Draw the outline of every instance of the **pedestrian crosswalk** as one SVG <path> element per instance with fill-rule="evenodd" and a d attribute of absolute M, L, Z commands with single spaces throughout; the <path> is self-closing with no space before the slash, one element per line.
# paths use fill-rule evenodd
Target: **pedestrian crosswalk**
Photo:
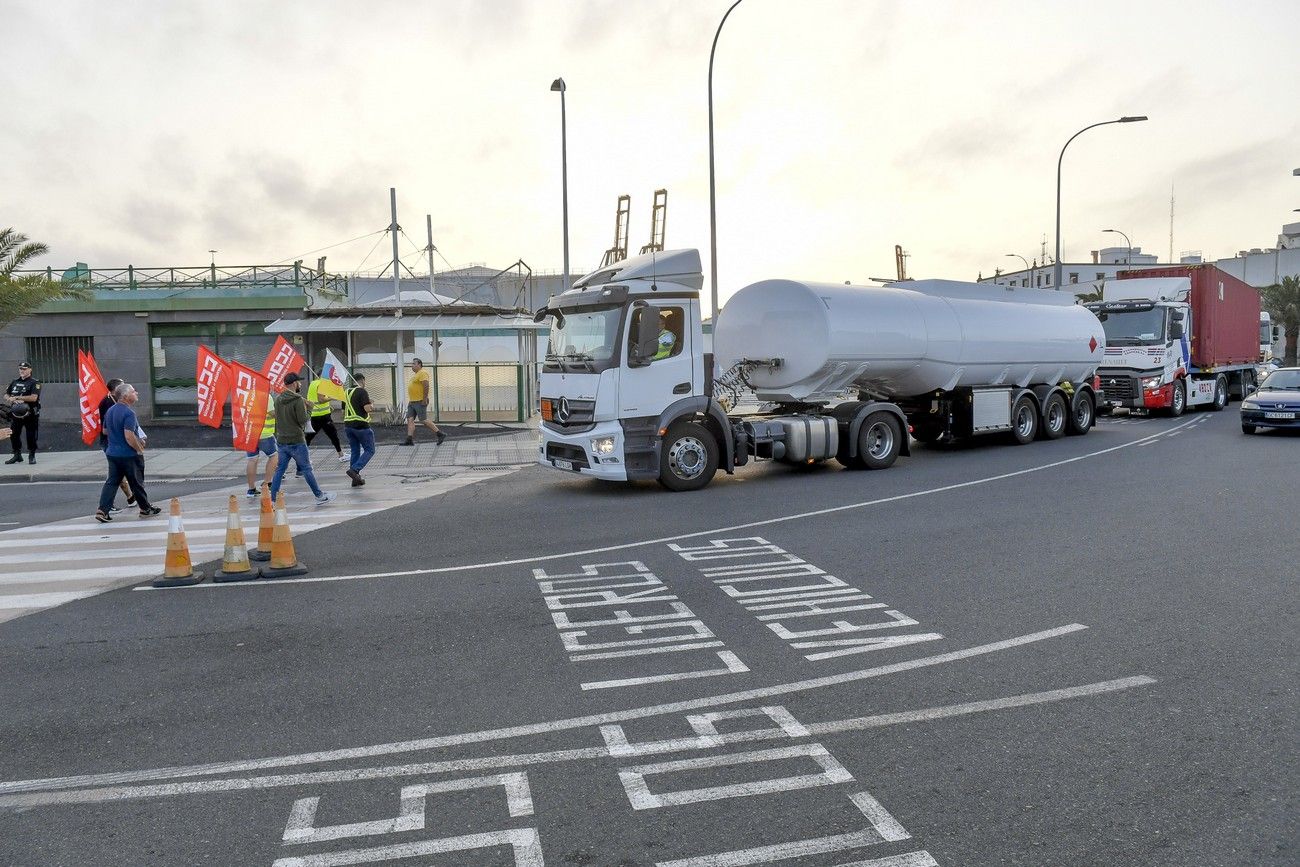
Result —
<path fill-rule="evenodd" d="M 141 520 L 133 510 L 123 510 L 111 524 L 99 524 L 88 516 L 0 531 L 0 622 L 156 577 L 162 573 L 167 533 L 167 514 Z M 516 467 L 467 468 L 446 476 L 404 480 L 396 477 L 372 477 L 366 486 L 357 488 L 340 487 L 338 500 L 320 507 L 303 485 L 286 484 L 285 495 L 290 524 L 295 537 L 513 472 Z M 195 564 L 220 558 L 224 549 L 229 495 L 238 494 L 242 522 L 249 545 L 256 545 L 260 501 L 244 497 L 244 486 L 233 485 L 180 497 L 190 557 Z"/>

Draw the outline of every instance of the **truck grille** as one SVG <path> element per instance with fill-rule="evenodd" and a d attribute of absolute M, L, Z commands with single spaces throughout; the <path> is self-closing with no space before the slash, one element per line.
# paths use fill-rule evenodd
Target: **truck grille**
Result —
<path fill-rule="evenodd" d="M 1123 376 L 1108 376 L 1103 374 L 1100 378 L 1102 390 L 1106 399 L 1115 401 L 1132 400 L 1137 397 L 1136 380 L 1131 377 Z"/>

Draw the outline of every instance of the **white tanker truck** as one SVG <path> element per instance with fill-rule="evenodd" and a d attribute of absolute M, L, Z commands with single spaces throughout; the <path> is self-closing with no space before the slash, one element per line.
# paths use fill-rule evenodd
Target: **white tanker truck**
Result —
<path fill-rule="evenodd" d="M 772 279 L 746 286 L 729 299 L 713 330 L 713 353 L 706 355 L 701 324 L 702 267 L 696 249 L 639 255 L 585 276 L 537 312 L 537 321 L 552 320 L 540 387 L 542 418 L 538 462 L 561 470 L 607 480 L 655 480 L 676 491 L 704 488 L 719 469 L 729 473 L 755 459 L 810 465 L 833 458 L 850 469 L 883 469 L 910 452 L 908 434 L 924 443 L 1001 432 L 1017 443 L 1086 433 L 1093 424 L 1098 397 L 1095 374 L 1104 352 L 1104 333 L 1098 318 L 1066 293 L 939 280 L 911 281 L 876 288 Z M 735 407 L 750 392 L 771 410 L 740 414 Z"/>

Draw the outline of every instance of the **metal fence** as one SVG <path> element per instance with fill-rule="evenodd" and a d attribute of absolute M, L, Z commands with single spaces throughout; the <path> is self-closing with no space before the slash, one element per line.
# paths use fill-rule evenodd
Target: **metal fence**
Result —
<path fill-rule="evenodd" d="M 530 365 L 503 363 L 457 363 L 430 365 L 432 389 L 430 417 L 433 421 L 451 423 L 478 422 L 523 422 L 533 414 L 527 377 L 531 376 Z M 394 365 L 355 366 L 352 371 L 366 376 L 366 386 L 378 418 L 389 421 L 400 421 L 405 404 L 405 380 L 402 384 L 403 393 L 398 391 L 398 371 Z"/>

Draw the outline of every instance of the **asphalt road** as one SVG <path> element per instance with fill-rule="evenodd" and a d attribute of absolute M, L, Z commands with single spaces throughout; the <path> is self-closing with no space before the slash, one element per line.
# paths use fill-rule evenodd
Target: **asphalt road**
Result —
<path fill-rule="evenodd" d="M 316 571 L 305 582 L 108 593 L 0 625 L 0 863 L 25 865 L 256 864 L 273 865 L 747 865 L 1291 865 L 1300 862 L 1300 666 L 1297 662 L 1296 436 L 1241 436 L 1234 411 L 1173 419 L 1111 419 L 1087 437 L 1017 446 L 921 447 L 886 473 L 753 467 L 693 495 L 672 495 L 652 485 L 605 486 L 538 467 L 298 538 Z"/>

